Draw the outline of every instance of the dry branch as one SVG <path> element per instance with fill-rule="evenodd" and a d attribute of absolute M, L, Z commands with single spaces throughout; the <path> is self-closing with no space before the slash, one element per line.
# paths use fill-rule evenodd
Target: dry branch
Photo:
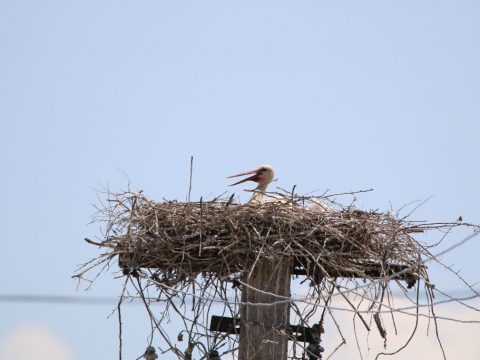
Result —
<path fill-rule="evenodd" d="M 416 260 L 424 251 L 413 238 L 411 234 L 423 231 L 422 225 L 398 219 L 387 213 L 361 211 L 349 208 L 322 212 L 304 197 L 285 198 L 260 205 L 240 205 L 222 201 L 184 203 L 172 201 L 158 203 L 150 200 L 140 193 L 127 193 L 114 197 L 105 213 L 108 219 L 107 233 L 102 245 L 110 250 L 110 254 L 119 256 L 121 267 L 128 270 L 143 268 L 157 268 L 160 280 L 170 285 L 194 279 L 200 274 L 211 273 L 223 279 L 243 271 L 247 263 L 265 258 L 274 259 L 287 256 L 294 258 L 296 266 L 304 269 L 297 273 L 311 277 L 313 282 L 323 278 L 352 277 L 375 278 L 396 272 L 404 267 L 411 269 L 402 278 L 414 283 L 417 276 Z"/>
<path fill-rule="evenodd" d="M 224 306 L 223 313 L 237 319 L 240 303 L 238 290 L 241 286 L 239 280 L 250 274 L 255 264 L 278 259 L 292 258 L 293 275 L 304 277 L 311 286 L 308 297 L 311 301 L 298 319 L 303 326 L 313 319 L 321 302 L 328 308 L 331 295 L 337 289 L 369 330 L 367 322 L 356 310 L 364 299 L 371 303 L 369 310 L 382 336 L 386 339 L 386 331 L 381 322 L 379 309 L 383 306 L 394 311 L 390 306 L 390 291 L 385 291 L 390 280 L 403 280 L 410 287 L 423 282 L 431 287 L 426 268 L 420 259 L 432 259 L 427 246 L 416 241 L 413 234 L 434 229 L 448 229 L 466 224 L 452 223 L 422 223 L 376 211 L 363 211 L 333 202 L 330 197 L 300 196 L 287 191 L 278 193 L 269 201 L 260 205 L 242 205 L 234 203 L 232 197 L 199 202 L 153 201 L 140 192 L 109 194 L 108 205 L 100 209 L 96 219 L 106 224 L 102 242 L 87 241 L 91 244 L 107 250 L 88 264 L 77 276 L 81 278 L 97 264 L 108 264 L 117 258 L 124 275 L 137 278 L 135 288 L 152 318 L 152 333 L 158 331 L 166 345 L 165 351 L 171 351 L 180 359 L 190 358 L 193 350 L 205 357 L 209 352 L 223 349 L 224 353 L 236 353 L 235 336 L 208 333 L 208 315 L 214 301 L 222 301 Z M 162 321 L 170 309 L 183 318 L 186 349 L 183 353 L 162 328 Z M 383 290 L 381 298 L 364 296 L 360 301 L 354 299 L 360 292 L 342 293 L 337 278 L 349 279 L 354 284 L 364 281 L 366 285 L 358 285 L 366 295 L 380 280 Z M 159 301 L 165 304 L 162 318 L 156 319 L 149 307 Z M 147 290 L 158 294 L 154 299 L 144 295 Z M 184 303 L 189 296 L 193 302 L 190 308 Z M 235 289 L 227 289 L 227 282 L 233 282 Z M 326 202 L 330 205 L 326 212 L 321 204 Z M 278 301 L 294 301 L 279 297 Z M 323 295 L 328 292 L 329 296 L 326 301 Z M 323 323 L 324 310 L 319 325 Z M 189 309 L 192 316 L 186 315 Z"/>

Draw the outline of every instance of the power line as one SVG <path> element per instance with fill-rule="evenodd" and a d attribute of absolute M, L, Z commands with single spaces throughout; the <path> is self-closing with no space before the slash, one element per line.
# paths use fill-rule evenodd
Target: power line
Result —
<path fill-rule="evenodd" d="M 109 305 L 116 306 L 118 303 L 118 299 L 111 297 L 85 297 L 61 295 L 49 295 L 27 294 L 0 294 L 0 303 L 23 303 L 56 304 L 65 304 L 94 305 Z M 450 295 L 454 294 L 458 297 L 455 300 L 470 300 L 479 296 L 468 296 L 470 293 L 461 290 L 457 291 L 449 291 Z M 131 301 L 124 300 L 121 305 L 127 305 L 131 304 L 136 305 L 144 305 L 138 298 L 132 298 Z M 299 297 L 297 298 L 293 297 L 289 300 L 302 302 L 304 300 L 308 300 L 309 296 L 305 297 Z M 194 295 L 193 293 L 185 292 L 186 295 Z M 393 295 L 399 297 L 402 295 L 399 293 Z M 439 301 L 433 304 L 439 303 L 443 303 L 446 301 Z M 210 298 L 206 297 L 202 299 L 212 299 Z M 181 300 L 185 302 L 189 300 Z"/>
<path fill-rule="evenodd" d="M 0 302 L 7 303 L 33 303 L 56 304 L 68 304 L 91 305 L 115 305 L 119 302 L 117 299 L 109 297 L 82 297 L 76 296 L 54 295 L 46 295 L 24 294 L 0 294 Z"/>
<path fill-rule="evenodd" d="M 108 297 L 98 297 L 92 298 L 71 296 L 55 295 L 11 294 L 0 294 L 0 303 L 33 303 L 42 304 L 95 305 L 106 305 L 115 306 L 119 303 L 117 299 Z M 476 295 L 467 297 L 438 301 L 432 304 L 420 304 L 396 309 L 394 308 L 380 312 L 384 313 L 396 312 L 408 315 L 416 315 L 405 311 L 420 307 L 435 305 L 461 300 L 471 300 L 479 297 Z M 206 298 L 181 290 L 175 290 L 175 291 L 213 302 L 228 302 L 222 299 Z M 462 320 L 439 316 L 435 318 L 463 323 L 472 323 L 479 324 L 480 320 Z M 340 311 L 364 313 L 369 313 L 369 310 L 354 310 L 346 308 L 334 307 L 330 306 L 331 309 Z M 277 301 L 274 303 L 298 301 L 303 303 L 312 304 L 305 299 L 288 299 Z M 142 301 L 128 301 L 121 304 L 143 305 Z M 424 314 L 417 314 L 422 317 L 432 318 L 434 317 Z M 247 304 L 243 302 L 232 302 L 235 304 Z M 254 305 L 272 305 L 258 303 Z M 322 307 L 322 305 L 316 304 L 317 306 Z"/>

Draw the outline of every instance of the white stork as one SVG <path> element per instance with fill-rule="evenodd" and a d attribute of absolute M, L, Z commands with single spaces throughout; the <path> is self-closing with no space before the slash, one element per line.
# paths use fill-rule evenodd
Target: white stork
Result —
<path fill-rule="evenodd" d="M 247 181 L 252 181 L 258 183 L 257 187 L 252 191 L 254 192 L 248 203 L 257 204 L 264 202 L 263 196 L 267 189 L 269 183 L 272 182 L 275 176 L 275 172 L 274 168 L 270 165 L 263 164 L 256 169 L 249 171 L 230 176 L 227 178 L 231 178 L 241 176 L 252 175 L 248 177 L 235 183 L 229 186 L 233 186 Z M 309 210 L 315 212 L 325 212 L 332 211 L 332 209 L 325 205 L 320 203 L 321 202 L 317 202 L 308 208 Z"/>
<path fill-rule="evenodd" d="M 245 172 L 230 176 L 227 178 L 239 177 L 237 176 L 253 175 L 249 177 L 230 185 L 232 186 L 248 181 L 252 181 L 258 183 L 257 187 L 253 191 L 254 193 L 248 203 L 261 203 L 264 201 L 263 198 L 264 193 L 265 193 L 269 183 L 274 179 L 275 175 L 274 168 L 270 165 L 265 164 L 257 168 L 257 169 Z"/>

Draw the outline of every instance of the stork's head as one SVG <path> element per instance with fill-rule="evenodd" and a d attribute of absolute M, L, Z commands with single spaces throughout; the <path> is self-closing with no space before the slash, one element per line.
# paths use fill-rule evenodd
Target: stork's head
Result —
<path fill-rule="evenodd" d="M 252 175 L 235 183 L 230 185 L 231 186 L 239 184 L 248 181 L 253 181 L 261 185 L 265 185 L 269 183 L 273 180 L 275 176 L 275 172 L 272 166 L 268 165 L 262 165 L 256 169 L 249 171 L 230 176 L 228 178 L 238 177 L 239 176 Z"/>

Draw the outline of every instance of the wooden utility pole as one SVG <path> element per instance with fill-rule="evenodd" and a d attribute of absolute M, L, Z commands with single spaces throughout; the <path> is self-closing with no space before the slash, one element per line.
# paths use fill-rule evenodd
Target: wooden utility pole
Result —
<path fill-rule="evenodd" d="M 254 305 L 256 303 L 273 303 L 284 299 L 257 291 L 252 288 L 282 296 L 290 297 L 290 289 L 292 266 L 292 261 L 288 258 L 281 259 L 264 259 L 245 272 L 242 281 L 249 286 L 242 286 L 242 303 L 251 303 L 241 305 L 240 312 L 241 329 L 239 339 L 239 360 L 287 360 L 289 315 L 290 306 L 289 302 L 284 302 L 270 306 Z"/>

